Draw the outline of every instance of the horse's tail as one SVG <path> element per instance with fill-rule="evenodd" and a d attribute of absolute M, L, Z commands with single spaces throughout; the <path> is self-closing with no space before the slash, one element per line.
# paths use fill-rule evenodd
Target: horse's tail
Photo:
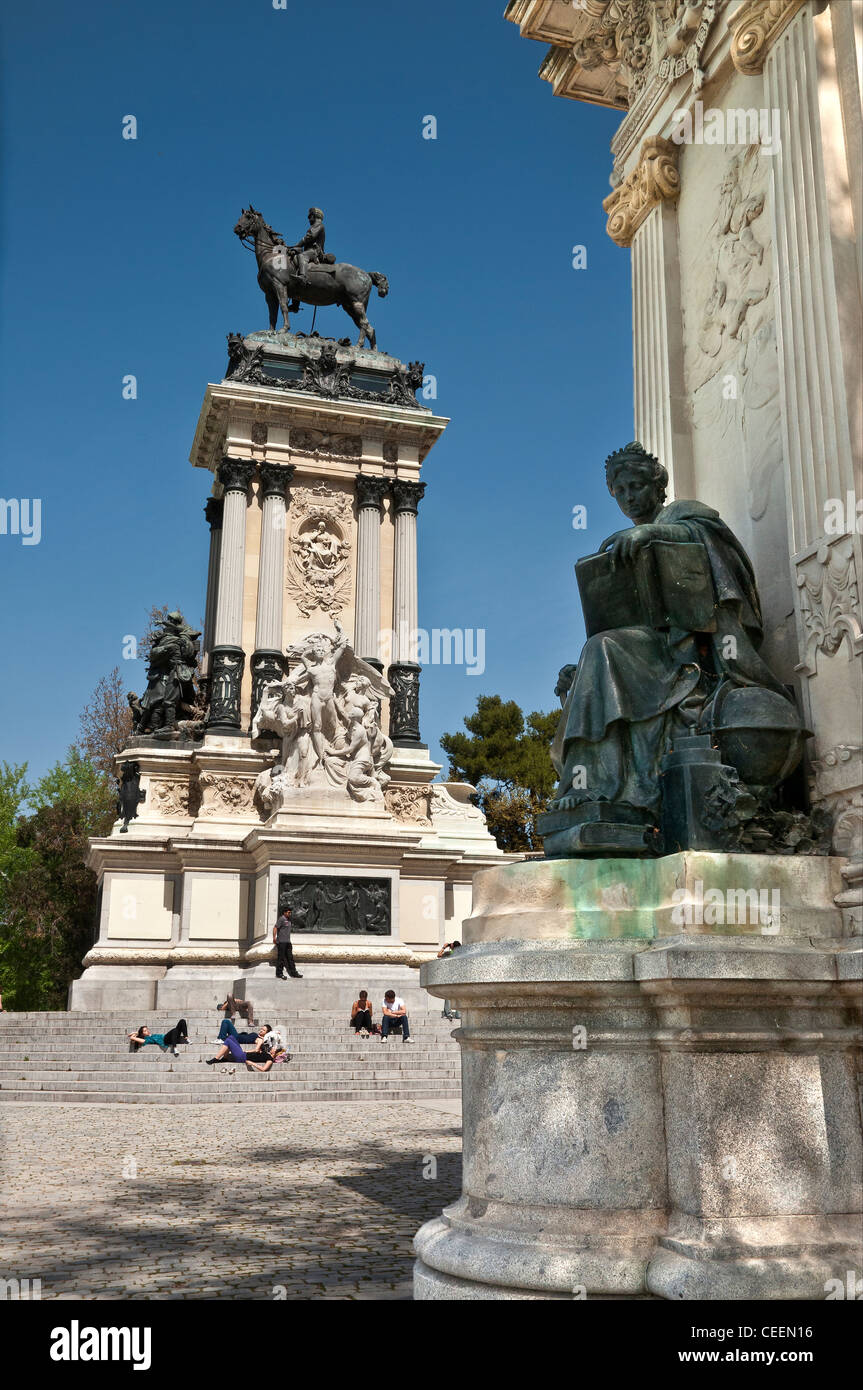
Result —
<path fill-rule="evenodd" d="M 378 272 L 368 272 L 371 280 L 373 284 L 377 289 L 380 297 L 386 297 L 389 291 L 389 285 L 387 277 L 383 274 Z"/>

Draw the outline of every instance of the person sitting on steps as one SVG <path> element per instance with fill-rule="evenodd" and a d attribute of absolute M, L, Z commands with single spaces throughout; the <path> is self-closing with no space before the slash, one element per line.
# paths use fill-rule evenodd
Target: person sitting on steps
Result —
<path fill-rule="evenodd" d="M 351 1011 L 350 1027 L 362 1037 L 368 1037 L 373 1029 L 372 1007 L 366 990 L 360 990 L 358 999 L 354 1001 Z"/>
<path fill-rule="evenodd" d="M 390 1031 L 401 1031 L 403 1043 L 411 1043 L 408 1017 L 404 1001 L 391 990 L 385 992 L 382 1009 L 381 1044 L 386 1043 Z"/>

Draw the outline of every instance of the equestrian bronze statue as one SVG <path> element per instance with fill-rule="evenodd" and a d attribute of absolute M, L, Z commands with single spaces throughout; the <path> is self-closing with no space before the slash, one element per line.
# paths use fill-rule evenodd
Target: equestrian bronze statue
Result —
<path fill-rule="evenodd" d="M 318 208 L 309 209 L 309 229 L 298 243 L 290 246 L 265 220 L 262 214 L 251 206 L 243 211 L 233 231 L 244 245 L 253 245 L 258 266 L 258 283 L 268 303 L 270 330 L 275 332 L 280 308 L 282 312 L 284 331 L 290 331 L 289 313 L 297 311 L 300 303 L 320 306 L 339 305 L 359 328 L 358 347 L 363 347 L 367 338 L 371 349 L 376 349 L 376 334 L 365 315 L 372 286 L 376 287 L 380 296 L 385 297 L 390 289 L 386 276 L 378 272 L 368 272 L 346 262 L 337 262 L 333 256 L 325 252 L 325 234 L 322 211 Z"/>

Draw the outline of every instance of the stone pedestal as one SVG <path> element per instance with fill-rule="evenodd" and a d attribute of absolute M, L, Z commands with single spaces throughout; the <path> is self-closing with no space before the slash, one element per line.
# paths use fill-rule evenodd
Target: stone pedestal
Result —
<path fill-rule="evenodd" d="M 462 951 L 423 967 L 422 983 L 461 1012 L 464 1142 L 463 1196 L 417 1234 L 416 1299 L 821 1299 L 827 1280 L 861 1268 L 861 1145 L 858 1089 L 861 940 L 842 937 L 842 917 L 835 903 L 842 865 L 838 859 L 685 853 L 654 860 L 569 860 L 511 865 L 478 873 Z"/>

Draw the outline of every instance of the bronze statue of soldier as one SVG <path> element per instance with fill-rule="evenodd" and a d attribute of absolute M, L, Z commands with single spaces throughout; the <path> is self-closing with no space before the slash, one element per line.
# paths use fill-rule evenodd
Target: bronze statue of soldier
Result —
<path fill-rule="evenodd" d="M 179 708 L 195 710 L 195 677 L 200 633 L 191 629 L 178 611 L 170 612 L 159 625 L 160 630 L 150 649 L 147 690 L 133 713 L 137 715 L 136 734 L 152 733 L 164 736 L 178 729 L 177 713 Z"/>
<path fill-rule="evenodd" d="M 309 228 L 300 241 L 290 247 L 258 211 L 251 206 L 243 211 L 233 230 L 243 244 L 253 246 L 258 266 L 258 283 L 267 300 L 270 331 L 275 331 L 281 309 L 285 332 L 290 331 L 289 315 L 302 303 L 318 306 L 339 305 L 359 328 L 357 346 L 362 347 L 367 339 L 372 350 L 376 348 L 376 334 L 366 315 L 370 292 L 374 286 L 381 298 L 390 290 L 386 276 L 376 271 L 368 272 L 348 263 L 335 261 L 325 250 L 325 230 L 321 208 L 309 208 Z"/>

